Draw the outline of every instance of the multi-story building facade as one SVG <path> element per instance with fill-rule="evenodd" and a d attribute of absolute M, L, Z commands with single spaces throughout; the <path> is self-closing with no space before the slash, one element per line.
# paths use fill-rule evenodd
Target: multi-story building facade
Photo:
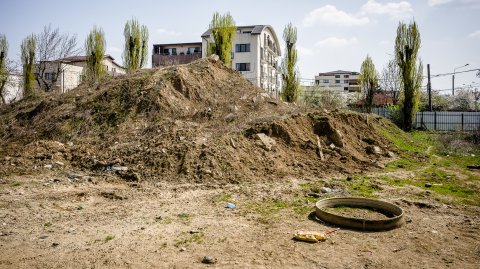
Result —
<path fill-rule="evenodd" d="M 356 92 L 360 91 L 360 87 L 358 81 L 359 73 L 357 72 L 337 70 L 338 71 L 334 71 L 325 73 L 319 73 L 319 75 L 315 77 L 315 84 L 333 90 L 337 90 L 343 92 Z"/>
<path fill-rule="evenodd" d="M 189 63 L 202 57 L 202 42 L 192 42 L 190 43 L 183 43 L 161 44 L 154 44 L 152 54 L 152 67 L 162 67 L 179 64 L 184 64 Z"/>
<path fill-rule="evenodd" d="M 280 74 L 278 64 L 279 57 L 281 56 L 281 51 L 278 39 L 274 30 L 270 25 L 254 25 L 252 26 L 241 26 L 237 27 L 237 32 L 234 41 L 232 51 L 232 68 L 242 73 L 244 77 L 250 81 L 255 85 L 263 89 L 272 96 L 278 97 L 280 93 Z M 202 36 L 202 53 L 203 57 L 207 56 L 207 49 L 213 40 L 211 36 L 211 30 L 207 30 Z"/>

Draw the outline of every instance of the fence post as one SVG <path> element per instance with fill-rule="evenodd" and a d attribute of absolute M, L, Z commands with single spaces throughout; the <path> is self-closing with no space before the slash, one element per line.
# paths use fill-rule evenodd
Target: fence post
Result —
<path fill-rule="evenodd" d="M 437 114 L 435 110 L 434 115 L 434 130 L 437 130 L 437 115 L 435 114 Z"/>
<path fill-rule="evenodd" d="M 461 113 L 461 130 L 464 131 L 464 113 Z"/>

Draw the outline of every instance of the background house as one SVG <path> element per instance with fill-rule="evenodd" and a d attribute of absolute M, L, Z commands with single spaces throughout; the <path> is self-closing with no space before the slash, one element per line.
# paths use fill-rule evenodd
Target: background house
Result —
<path fill-rule="evenodd" d="M 152 58 L 152 68 L 161 67 L 179 64 L 184 64 L 189 63 L 202 57 L 202 42 L 192 42 L 190 43 L 181 43 L 161 44 L 157 44 L 153 45 Z"/>
<path fill-rule="evenodd" d="M 280 73 L 278 69 L 278 60 L 281 55 L 281 51 L 278 39 L 274 30 L 270 25 L 254 25 L 252 26 L 241 26 L 237 27 L 237 32 L 233 43 L 232 54 L 232 64 L 231 68 L 236 70 L 242 73 L 244 77 L 273 96 L 278 97 L 280 93 Z M 207 30 L 202 36 L 202 53 L 203 57 L 207 57 L 207 49 L 210 43 L 214 41 L 211 35 L 211 30 Z"/>
<path fill-rule="evenodd" d="M 39 78 L 39 80 L 43 80 L 51 84 L 54 91 L 61 92 L 66 92 L 78 86 L 82 81 L 85 69 L 87 65 L 86 56 L 71 56 L 59 60 L 39 63 L 37 70 L 45 68 L 41 73 L 37 73 L 36 77 L 43 73 L 43 78 Z M 110 76 L 115 76 L 127 73 L 124 68 L 118 64 L 112 56 L 106 55 L 103 60 L 103 64 L 105 69 Z M 37 81 L 37 87 L 42 87 L 38 83 Z"/>
<path fill-rule="evenodd" d="M 358 81 L 359 74 L 358 72 L 338 70 L 324 73 L 319 73 L 319 75 L 315 77 L 315 84 L 329 89 L 341 91 L 346 92 L 357 92 L 361 91 Z"/>

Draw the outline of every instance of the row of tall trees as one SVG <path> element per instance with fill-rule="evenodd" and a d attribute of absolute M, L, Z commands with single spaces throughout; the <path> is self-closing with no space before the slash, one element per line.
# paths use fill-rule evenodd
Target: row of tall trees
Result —
<path fill-rule="evenodd" d="M 72 35 L 60 32 L 59 28 L 53 28 L 49 25 L 44 27 L 43 31 L 38 34 L 31 34 L 22 41 L 21 46 L 21 61 L 23 93 L 24 97 L 26 97 L 34 95 L 37 87 L 43 91 L 47 92 L 51 92 L 58 81 L 63 71 L 64 66 L 58 62 L 55 64 L 51 64 L 70 56 L 76 56 L 82 51 L 78 46 L 78 40 L 76 35 Z M 124 30 L 125 43 L 123 55 L 124 67 L 130 72 L 144 67 L 147 61 L 148 51 L 148 28 L 144 25 L 140 25 L 136 19 L 132 19 L 126 22 Z M 84 74 L 86 80 L 93 81 L 97 80 L 106 74 L 103 64 L 106 47 L 105 35 L 102 29 L 95 26 L 88 35 L 84 45 L 84 49 L 87 60 L 87 67 Z M 5 35 L 0 34 L 0 103 L 5 104 L 5 92 L 6 86 L 9 81 L 9 76 L 15 71 L 15 66 L 13 62 L 8 59 L 8 42 Z M 49 73 L 48 79 L 45 73 Z"/>
<path fill-rule="evenodd" d="M 374 95 L 380 85 L 384 89 L 392 93 L 394 99 L 398 98 L 400 101 L 400 114 L 399 123 L 402 128 L 407 131 L 411 129 L 412 123 L 419 106 L 423 76 L 423 66 L 421 61 L 418 57 L 419 49 L 421 45 L 421 40 L 417 23 L 414 21 L 409 24 L 402 22 L 398 25 L 394 51 L 395 53 L 395 58 L 389 61 L 382 72 L 381 83 L 379 84 L 379 77 L 371 58 L 367 55 L 366 59 L 362 62 L 359 79 L 362 90 L 364 94 L 367 111 L 370 112 L 373 105 L 373 101 Z"/>

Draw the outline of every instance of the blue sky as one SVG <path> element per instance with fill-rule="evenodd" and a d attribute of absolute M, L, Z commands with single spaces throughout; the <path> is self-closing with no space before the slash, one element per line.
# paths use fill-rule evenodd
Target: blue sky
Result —
<path fill-rule="evenodd" d="M 9 54 L 12 61 L 19 58 L 21 40 L 31 33 L 39 33 L 45 25 L 50 24 L 64 32 L 78 35 L 79 45 L 82 47 L 87 34 L 94 25 L 102 27 L 106 35 L 107 50 L 120 64 L 123 45 L 123 28 L 126 21 L 134 16 L 150 30 L 150 48 L 156 43 L 201 41 L 200 36 L 207 28 L 213 12 L 230 12 L 238 25 L 267 24 L 272 25 L 280 38 L 285 25 L 291 21 L 298 29 L 299 68 L 302 78 L 312 79 L 316 73 L 341 69 L 353 71 L 358 71 L 364 58 L 369 54 L 373 59 L 378 72 L 393 55 L 394 41 L 399 20 L 408 22 L 414 18 L 419 25 L 422 41 L 420 56 L 425 66 L 429 62 L 432 74 L 451 73 L 454 68 L 468 63 L 469 66 L 457 71 L 480 68 L 480 0 L 429 0 L 405 1 L 361 0 L 339 1 L 301 0 L 292 1 L 258 0 L 254 1 L 210 0 L 198 1 L 188 0 L 167 2 L 140 0 L 133 1 L 115 0 L 78 1 L 56 0 L 31 1 L 21 0 L 0 0 L 0 32 L 6 35 L 10 45 Z M 457 74 L 455 82 L 457 86 L 480 83 L 474 72 Z M 437 89 L 451 89 L 451 75 L 432 79 L 432 86 Z"/>

